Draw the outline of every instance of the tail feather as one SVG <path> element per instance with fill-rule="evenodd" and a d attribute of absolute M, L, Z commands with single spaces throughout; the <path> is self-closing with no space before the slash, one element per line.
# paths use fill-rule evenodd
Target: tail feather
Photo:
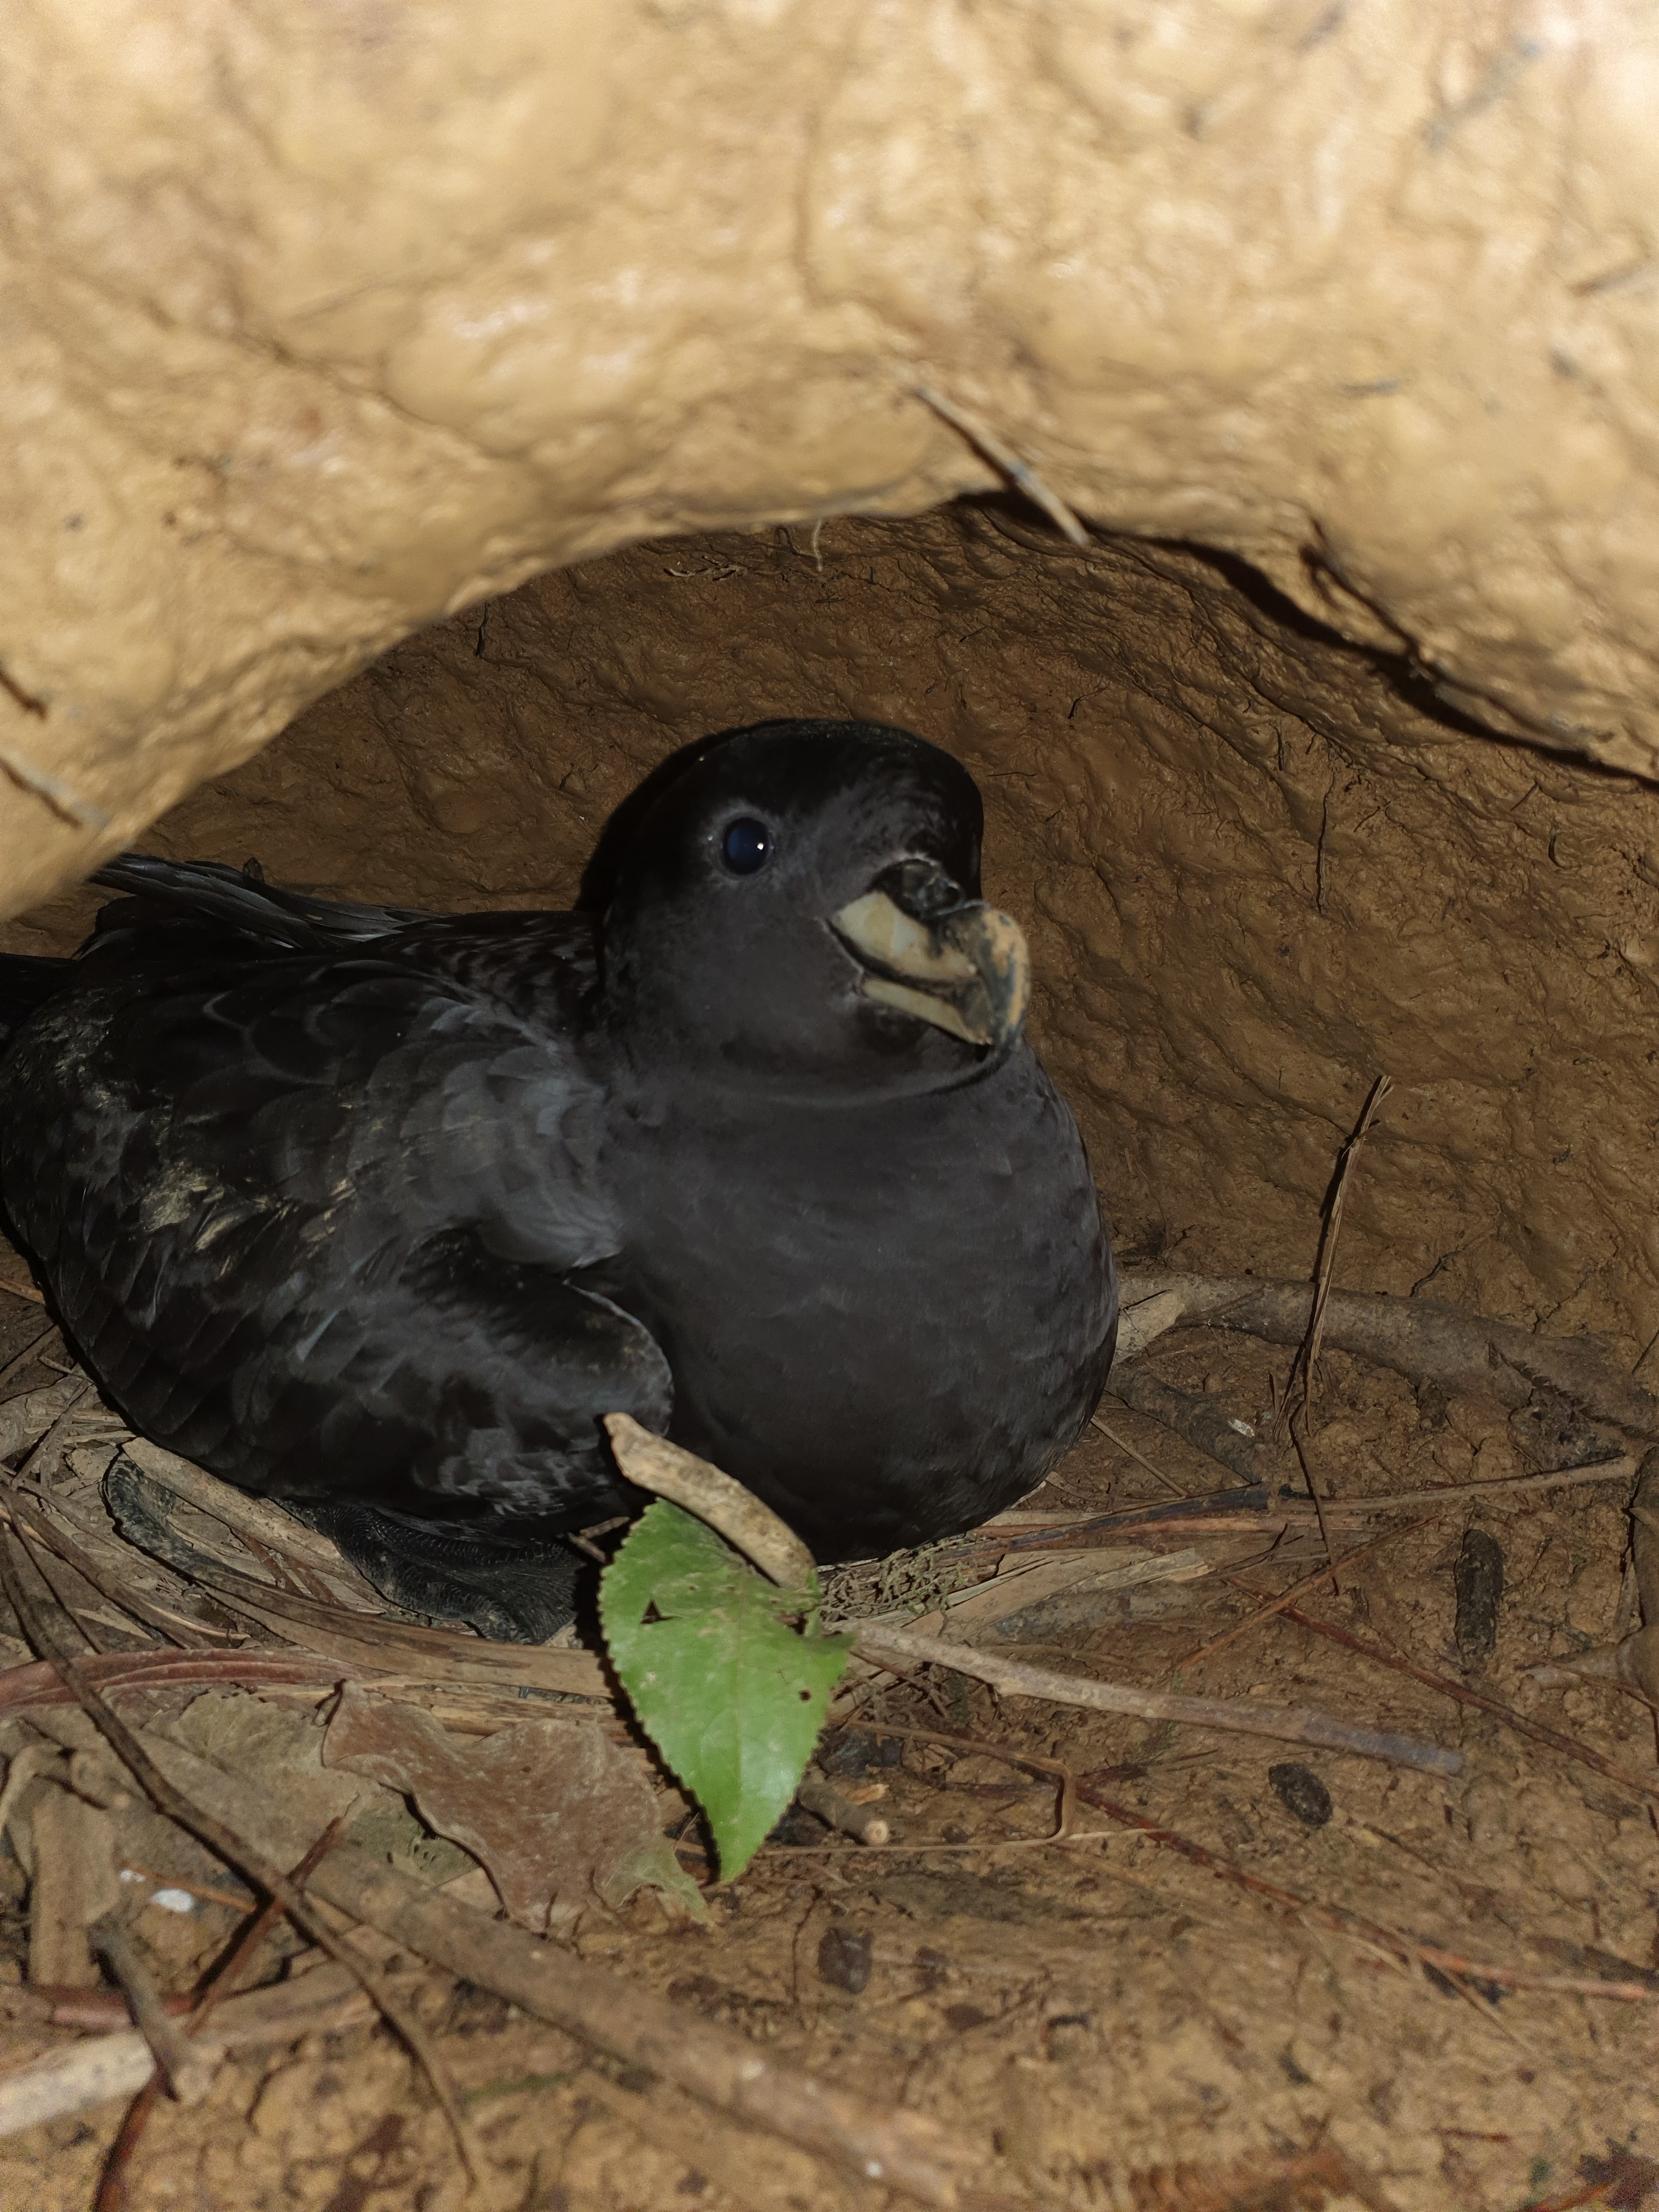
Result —
<path fill-rule="evenodd" d="M 92 880 L 129 897 L 100 916 L 100 928 L 129 927 L 151 920 L 192 918 L 211 920 L 295 951 L 325 951 L 384 935 L 428 918 L 420 911 L 324 900 L 266 884 L 252 865 L 242 870 L 209 861 L 176 861 L 128 852 L 96 870 Z M 134 913 L 131 902 L 137 901 L 143 911 Z"/>

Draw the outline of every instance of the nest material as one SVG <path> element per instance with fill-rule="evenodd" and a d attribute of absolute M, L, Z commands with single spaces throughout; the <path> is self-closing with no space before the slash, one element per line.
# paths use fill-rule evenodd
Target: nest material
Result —
<path fill-rule="evenodd" d="M 79 1670 L 104 1689 L 233 1681 L 313 1703 L 344 1676 L 428 1705 L 450 1728 L 486 1734 L 525 1714 L 524 1696 L 605 1694 L 599 1662 L 581 1650 L 496 1644 L 427 1627 L 386 1604 L 319 1534 L 132 1436 L 77 1372 L 0 1407 L 0 1456 L 28 1455 L 0 1478 L 0 1509 L 54 1597 L 95 1654 Z M 1086 1516 L 1018 1513 L 953 1544 L 835 1577 L 830 1607 L 865 1628 L 934 1615 L 942 1638 L 961 1644 L 1021 1633 L 1057 1601 L 1098 1607 L 1103 1592 L 1199 1580 L 1221 1565 L 1271 1555 L 1276 1565 L 1329 1562 L 1332 1532 L 1377 1528 L 1379 1513 L 1414 1519 L 1480 1490 L 1615 1478 L 1613 1465 L 1391 1498 L 1314 1503 L 1265 1486 Z M 558 1953 L 551 1968 L 526 1937 L 387 1877 L 362 1854 L 344 1849 L 322 1870 L 316 1893 L 429 1959 L 447 1963 L 614 2053 L 671 2046 L 690 2066 L 708 2041 L 671 2035 L 641 1998 Z M 851 2149 L 914 2162 L 910 2192 L 934 2203 L 952 2201 L 944 2153 L 935 2142 L 913 2145 L 896 2134 L 908 2117 L 850 2110 L 823 2118 L 822 2087 L 808 2083 L 793 2106 L 777 2080 L 764 2083 L 764 2112 L 746 2089 L 756 2064 L 752 2047 L 731 2038 L 719 2080 L 684 2081 L 697 2096 L 847 2162 Z M 1601 1960 L 1594 1981 L 1481 1965 L 1333 1909 L 1322 1922 L 1468 1981 L 1471 1975 L 1635 1999 L 1651 1994 L 1636 1969 L 1615 1983 Z M 1085 1802 L 1315 1921 L 1319 1908 L 1247 1875 L 1091 1790 L 1073 1791 Z M 11 1712 L 64 1698 L 52 1668 L 16 1666 L 4 1681 Z M 270 1802 L 226 1803 L 241 1834 L 264 1833 L 276 1816 Z M 1637 1508 L 1638 1536 L 1652 1528 L 1650 1464 Z M 226 1778 L 191 1770 L 203 1803 Z M 1649 1620 L 1651 1567 L 1638 1559 Z M 934 1653 L 920 1638 L 901 1637 L 900 1650 Z"/>
<path fill-rule="evenodd" d="M 79 1375 L 0 1409 L 35 1447 L 3 1487 L 3 1510 L 33 1560 L 104 1666 L 106 1679 L 234 1681 L 241 1678 L 328 1683 L 347 1676 L 475 1710 L 510 1700 L 520 1718 L 523 1697 L 611 1698 L 600 1662 L 580 1649 L 501 1644 L 421 1624 L 386 1601 L 323 1536 L 265 1501 L 250 1497 L 131 1432 Z"/>
<path fill-rule="evenodd" d="M 131 1432 L 83 1375 L 73 1370 L 58 1383 L 0 1402 L 0 1456 L 28 1454 L 0 1490 L 0 1508 L 112 1679 L 330 1683 L 348 1676 L 429 1703 L 447 1701 L 458 1723 L 529 1696 L 613 1699 L 601 1660 L 582 1649 L 503 1644 L 423 1624 L 386 1601 L 320 1533 Z M 1287 1495 L 1267 1473 L 1270 1443 L 1215 1404 L 1158 1384 L 1137 1358 L 1120 1361 L 1111 1387 L 1132 1406 L 1156 1387 L 1161 1419 L 1238 1475 L 1258 1478 L 1249 1488 L 1100 1515 L 1013 1513 L 950 1543 L 839 1570 L 828 1578 L 825 1613 L 838 1623 L 872 1627 L 908 1624 L 966 1639 L 1016 1640 L 1036 1621 L 1051 1627 L 1114 1591 L 1138 1588 L 1137 1609 L 1178 1601 L 1179 1584 L 1261 1559 L 1290 1569 L 1319 1565 L 1333 1535 L 1376 1528 L 1378 1514 L 1444 1507 L 1435 1494 L 1335 1503 Z M 1599 1345 L 1526 1338 L 1514 1328 L 1408 1301 L 1338 1297 L 1328 1338 L 1431 1384 L 1493 1389 L 1509 1403 L 1533 1383 L 1556 1394 L 1568 1382 L 1581 1413 L 1638 1432 L 1650 1395 L 1615 1373 Z M 1167 1328 L 1194 1320 L 1289 1341 L 1307 1319 L 1307 1286 L 1133 1276 L 1126 1282 L 1129 1336 L 1138 1353 Z"/>

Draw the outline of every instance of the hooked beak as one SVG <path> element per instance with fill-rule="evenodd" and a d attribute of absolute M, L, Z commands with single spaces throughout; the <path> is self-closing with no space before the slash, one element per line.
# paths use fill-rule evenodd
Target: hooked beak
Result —
<path fill-rule="evenodd" d="M 971 1044 L 1006 1050 L 1019 1032 L 1030 996 L 1030 956 L 1024 933 L 1012 917 L 981 902 L 965 902 L 922 919 L 900 905 L 879 888 L 848 903 L 831 917 L 831 928 L 863 969 L 862 995 L 917 1017 Z"/>

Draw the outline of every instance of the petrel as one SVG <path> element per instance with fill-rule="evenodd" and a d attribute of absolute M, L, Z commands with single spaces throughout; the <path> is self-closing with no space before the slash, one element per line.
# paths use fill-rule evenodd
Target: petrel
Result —
<path fill-rule="evenodd" d="M 1029 1492 L 1079 1436 L 1102 1392 L 1115 1342 L 1116 1285 L 1108 1232 L 1078 1127 L 1024 1033 L 1030 968 L 1021 929 L 980 897 L 981 799 L 963 767 L 914 734 L 864 722 L 773 721 L 693 746 L 632 811 L 602 912 L 439 915 L 329 902 L 267 884 L 257 870 L 126 854 L 94 878 L 121 894 L 73 960 L 0 960 L 0 1205 L 87 1368 L 134 1431 L 324 1528 L 385 1594 L 416 1613 L 538 1639 L 569 1617 L 572 1558 L 562 1539 L 631 1510 L 600 1421 L 618 1410 L 722 1466 L 781 1514 L 825 1563 L 880 1555 L 961 1533 Z"/>

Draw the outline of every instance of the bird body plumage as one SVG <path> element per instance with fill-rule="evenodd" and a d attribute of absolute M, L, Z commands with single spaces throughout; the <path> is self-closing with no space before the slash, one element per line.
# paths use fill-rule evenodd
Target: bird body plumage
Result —
<path fill-rule="evenodd" d="M 972 951 L 977 908 L 978 797 L 963 770 L 918 739 L 859 725 L 778 725 L 705 749 L 644 814 L 601 927 L 583 915 L 426 915 L 307 900 L 229 869 L 127 857 L 102 878 L 131 896 L 105 909 L 94 938 L 18 1024 L 0 1056 L 0 1200 L 91 1371 L 135 1428 L 246 1489 L 301 1504 L 357 1503 L 426 1528 L 534 1538 L 606 1518 L 626 1503 L 599 1419 L 618 1409 L 719 1462 L 785 1515 L 823 1559 L 866 1556 L 966 1528 L 1031 1487 L 1082 1428 L 1103 1383 L 1115 1330 L 1115 1282 L 1097 1196 L 1074 1122 L 1018 1027 L 990 1049 L 863 995 L 860 965 L 828 923 L 895 864 L 926 868 Z M 766 866 L 748 883 L 719 862 L 722 823 L 740 805 L 767 825 Z"/>

